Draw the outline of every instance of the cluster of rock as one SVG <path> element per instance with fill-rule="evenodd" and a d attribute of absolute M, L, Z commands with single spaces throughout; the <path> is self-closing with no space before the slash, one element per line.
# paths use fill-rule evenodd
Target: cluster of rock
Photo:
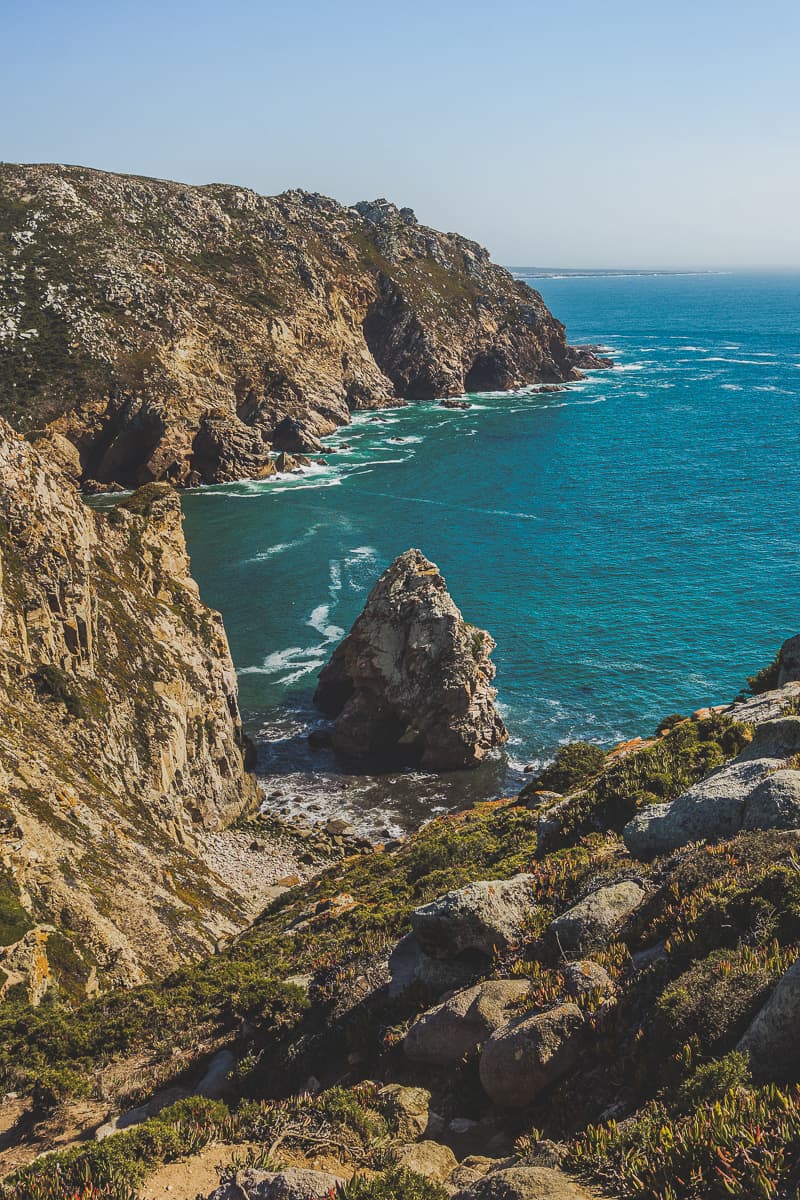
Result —
<path fill-rule="evenodd" d="M 520 942 L 536 911 L 531 876 L 521 874 L 506 880 L 479 881 L 449 893 L 414 911 L 411 918 L 413 933 L 400 944 L 402 971 L 398 979 L 406 988 L 417 982 L 444 989 L 450 984 L 457 988 L 414 1020 L 403 1041 L 405 1055 L 410 1061 L 440 1067 L 455 1067 L 469 1054 L 480 1052 L 479 1071 L 482 1087 L 493 1104 L 506 1108 L 524 1107 L 574 1067 L 585 1045 L 587 1033 L 585 1015 L 577 1001 L 590 992 L 609 1002 L 615 988 L 604 969 L 590 960 L 576 960 L 564 971 L 565 1000 L 542 1010 L 532 1008 L 530 980 L 524 978 L 488 979 L 463 987 L 464 978 L 471 973 L 486 974 L 494 954 Z M 644 899 L 644 890 L 632 879 L 598 888 L 550 923 L 551 936 L 582 952 L 603 945 L 619 932 Z M 407 969 L 410 958 L 416 969 Z"/>
<path fill-rule="evenodd" d="M 348 421 L 352 410 L 528 383 L 580 377 L 580 367 L 608 365 L 591 352 L 573 350 L 540 296 L 490 260 L 487 251 L 465 238 L 428 229 L 386 201 L 346 207 L 319 195 L 295 190 L 270 198 L 233 186 L 199 187 L 59 165 L 1 165 L 0 222 L 8 234 L 0 244 L 0 413 L 25 432 L 46 425 L 77 448 L 76 478 L 132 486 L 160 479 L 183 485 L 273 474 L 275 451 L 316 455 L 327 432 Z"/>
<path fill-rule="evenodd" d="M 672 802 L 644 807 L 625 827 L 623 833 L 626 846 L 635 857 L 647 858 L 676 849 L 694 841 L 729 837 L 742 830 L 800 828 L 800 772 L 790 764 L 800 750 L 800 716 L 787 716 L 758 723 L 752 740 L 736 758 L 712 773 Z"/>
<path fill-rule="evenodd" d="M 221 828 L 257 802 L 258 786 L 245 768 L 247 752 L 238 711 L 236 677 L 221 618 L 201 602 L 186 553 L 179 498 L 166 484 L 151 485 L 104 514 L 87 508 L 62 473 L 0 420 L 0 869 L 5 901 L 18 913 L 19 937 L 0 950 L 2 989 L 22 983 L 36 1002 L 54 980 L 47 945 L 53 937 L 63 963 L 65 935 L 74 954 L 72 987 L 92 991 L 106 983 L 127 984 L 173 969 L 177 960 L 211 949 L 218 937 L 242 928 L 236 895 L 211 873 L 196 850 L 195 831 Z"/>
<path fill-rule="evenodd" d="M 355 758 L 396 756 L 435 771 L 474 766 L 507 740 L 507 733 L 495 706 L 494 667 L 489 656 L 495 645 L 489 634 L 466 623 L 448 593 L 441 572 L 417 550 L 410 549 L 393 561 L 370 593 L 363 612 L 320 675 L 314 701 L 335 720 L 331 737 L 337 752 Z"/>
<path fill-rule="evenodd" d="M 399 1165 L 444 1185 L 447 1192 L 455 1200 L 590 1200 L 589 1194 L 574 1181 L 553 1168 L 503 1165 L 487 1171 L 488 1160 L 473 1157 L 466 1166 L 459 1164 L 447 1147 L 435 1142 L 407 1146 L 395 1159 Z M 300 1200 L 329 1200 L 348 1180 L 329 1171 L 294 1168 L 272 1171 L 250 1168 L 238 1172 L 228 1181 L 211 1193 L 207 1200 Z M 468 1186 L 459 1186 L 461 1180 Z"/>

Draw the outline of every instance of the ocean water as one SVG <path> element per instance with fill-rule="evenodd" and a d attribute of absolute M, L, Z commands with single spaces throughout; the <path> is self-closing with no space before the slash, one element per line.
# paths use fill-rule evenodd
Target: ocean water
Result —
<path fill-rule="evenodd" d="M 296 477 L 201 489 L 185 494 L 186 530 L 200 592 L 224 616 L 239 677 L 241 701 L 248 730 L 257 741 L 266 804 L 280 811 L 348 815 L 369 832 L 407 828 L 443 808 L 515 790 L 525 765 L 544 763 L 561 743 L 581 737 L 605 745 L 651 731 L 664 715 L 732 699 L 749 674 L 770 660 L 781 640 L 800 629 L 800 474 L 800 277 L 789 275 L 578 275 L 544 277 L 519 269 L 567 325 L 570 341 L 607 345 L 617 365 L 555 393 L 476 394 L 469 410 L 447 410 L 428 402 L 354 418 L 353 424 L 330 437 L 329 465 Z M 317 672 L 360 611 L 370 586 L 393 557 L 415 545 L 442 568 L 452 595 L 467 619 L 493 633 L 500 705 L 511 735 L 507 753 L 476 772 L 437 777 L 412 772 L 381 777 L 343 773 L 330 752 L 310 752 L 306 735 L 318 719 L 310 703 Z"/>

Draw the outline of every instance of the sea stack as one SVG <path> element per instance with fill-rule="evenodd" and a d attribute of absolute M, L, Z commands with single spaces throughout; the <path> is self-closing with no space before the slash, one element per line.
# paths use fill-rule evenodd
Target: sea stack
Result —
<path fill-rule="evenodd" d="M 403 760 L 437 772 L 475 766 L 492 750 L 507 741 L 507 732 L 495 706 L 496 691 L 491 685 L 496 670 L 489 657 L 496 644 L 489 634 L 465 622 L 437 566 L 416 549 L 409 549 L 393 561 L 371 592 L 363 612 L 321 673 L 314 700 L 321 709 L 335 718 L 333 746 L 346 757 Z"/>

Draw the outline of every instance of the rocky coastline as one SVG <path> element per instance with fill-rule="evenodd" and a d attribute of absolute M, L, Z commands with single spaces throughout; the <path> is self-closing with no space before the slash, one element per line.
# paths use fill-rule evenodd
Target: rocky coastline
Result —
<path fill-rule="evenodd" d="M 0 415 L 27 435 L 39 430 L 72 478 L 94 490 L 113 484 L 129 488 L 160 479 L 182 486 L 270 476 L 276 454 L 320 454 L 323 438 L 358 410 L 487 390 L 506 390 L 530 383 L 556 384 L 611 363 L 591 349 L 569 347 L 563 326 L 547 309 L 539 295 L 491 261 L 485 249 L 460 235 L 439 233 L 420 224 L 412 212 L 382 200 L 346 207 L 317 194 L 295 191 L 268 198 L 234 186 L 197 187 L 66 166 L 3 164 L 0 169 L 0 252 L 5 269 L 0 294 Z"/>

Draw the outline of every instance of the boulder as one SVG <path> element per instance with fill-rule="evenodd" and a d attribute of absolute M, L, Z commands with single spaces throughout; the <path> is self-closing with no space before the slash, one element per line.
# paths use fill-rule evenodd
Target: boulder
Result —
<path fill-rule="evenodd" d="M 400 940 L 389 955 L 387 966 L 389 976 L 388 991 L 389 998 L 397 998 L 412 989 L 422 988 L 431 998 L 437 998 L 448 992 L 465 987 L 473 981 L 476 971 L 470 964 L 459 961 L 449 961 L 432 957 L 423 951 L 415 934 L 409 934 Z"/>
<path fill-rule="evenodd" d="M 397 1165 L 427 1178 L 444 1182 L 457 1166 L 457 1158 L 450 1147 L 435 1141 L 425 1140 L 418 1142 L 392 1147 L 392 1157 Z"/>
<path fill-rule="evenodd" d="M 564 972 L 565 987 L 569 995 L 575 998 L 595 993 L 605 996 L 612 994 L 615 990 L 615 986 L 607 971 L 600 965 L 590 960 L 581 960 L 568 965 Z"/>
<path fill-rule="evenodd" d="M 560 1171 L 552 1168 L 518 1166 L 490 1173 L 456 1194 L 453 1200 L 589 1200 L 589 1194 Z"/>
<path fill-rule="evenodd" d="M 321 673 L 314 701 L 335 720 L 332 737 L 335 749 L 348 757 L 410 762 L 437 772 L 474 766 L 507 740 L 507 733 L 495 706 L 494 667 L 489 656 L 495 645 L 489 634 L 465 623 L 449 594 L 439 569 L 413 548 L 398 557 L 383 574 L 369 596 L 363 612 Z"/>
<path fill-rule="evenodd" d="M 275 449 L 292 454 L 300 454 L 317 453 L 321 451 L 322 444 L 316 431 L 310 423 L 287 415 L 273 430 L 270 439 Z"/>
<path fill-rule="evenodd" d="M 769 759 L 784 760 L 800 752 L 800 716 L 786 716 L 771 720 L 764 721 L 757 725 L 752 740 L 737 756 L 736 763 L 759 759 Z"/>
<path fill-rule="evenodd" d="M 569 1002 L 541 1013 L 519 1017 L 498 1030 L 485 1045 L 479 1065 L 480 1081 L 492 1102 L 504 1107 L 520 1107 L 529 1104 L 549 1085 L 569 1071 L 577 1061 L 584 1022 L 580 1009 L 573 1003 Z"/>
<path fill-rule="evenodd" d="M 784 641 L 779 651 L 777 658 L 778 673 L 777 678 L 777 686 L 781 687 L 790 682 L 800 680 L 800 635 L 796 635 Z"/>
<path fill-rule="evenodd" d="M 516 1008 L 529 992 L 529 983 L 525 980 L 509 980 L 484 982 L 455 993 L 443 1003 L 425 1012 L 413 1023 L 404 1040 L 403 1046 L 406 1057 L 414 1061 L 437 1065 L 456 1064 L 514 1016 Z"/>
<path fill-rule="evenodd" d="M 344 1179 L 329 1172 L 293 1168 L 272 1172 L 251 1168 L 236 1173 L 235 1177 L 212 1192 L 206 1200 L 242 1200 L 243 1196 L 250 1200 L 327 1200 L 339 1185 L 345 1183 Z"/>
<path fill-rule="evenodd" d="M 782 759 L 770 756 L 738 760 L 720 768 L 684 793 L 673 802 L 648 806 L 642 809 L 623 828 L 623 837 L 627 848 L 634 857 L 645 859 L 670 851 L 694 841 L 732 836 L 741 828 L 746 798 L 773 772 L 782 765 Z"/>
<path fill-rule="evenodd" d="M 556 935 L 561 946 L 566 949 L 587 949 L 592 946 L 604 944 L 639 906 L 646 895 L 640 885 L 630 879 L 599 888 L 591 893 L 558 917 L 550 924 L 549 929 Z"/>
<path fill-rule="evenodd" d="M 800 1040 L 797 1035 L 800 1018 L 800 959 L 798 959 L 780 979 L 766 1002 L 754 1018 L 736 1048 L 749 1057 L 753 1077 L 759 1082 L 795 1080 L 800 1072 Z"/>
<path fill-rule="evenodd" d="M 443 1125 L 440 1117 L 431 1112 L 431 1094 L 426 1088 L 409 1086 L 394 1083 L 382 1087 L 377 1095 L 389 1112 L 390 1123 L 394 1124 L 398 1136 L 403 1142 L 407 1142 L 438 1133 Z"/>
<path fill-rule="evenodd" d="M 422 950 L 433 958 L 454 959 L 466 951 L 477 951 L 490 957 L 496 949 L 504 949 L 519 939 L 523 933 L 526 919 L 533 913 L 532 875 L 520 874 L 506 880 L 478 881 L 452 891 L 417 909 L 411 915 L 411 923 Z"/>
<path fill-rule="evenodd" d="M 193 1094 L 210 1099 L 220 1099 L 224 1092 L 229 1078 L 236 1064 L 235 1056 L 228 1050 L 220 1050 L 212 1059 L 205 1073 L 197 1085 Z"/>
<path fill-rule="evenodd" d="M 800 771 L 792 769 L 784 769 L 769 775 L 750 795 L 745 801 L 742 825 L 743 829 L 791 829 L 800 828 Z"/>

